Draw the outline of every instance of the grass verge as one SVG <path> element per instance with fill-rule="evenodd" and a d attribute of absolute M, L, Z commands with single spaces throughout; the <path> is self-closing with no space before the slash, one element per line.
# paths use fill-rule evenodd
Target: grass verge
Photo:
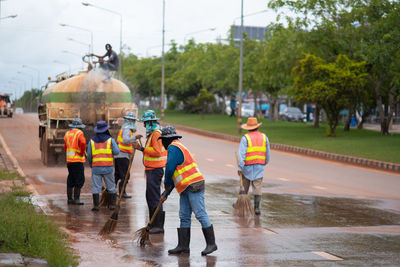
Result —
<path fill-rule="evenodd" d="M 23 191 L 18 187 L 16 191 L 0 194 L 0 238 L 2 245 L 0 245 L 0 251 L 3 253 L 19 253 L 25 256 L 30 257 L 42 258 L 47 260 L 49 266 L 76 266 L 78 263 L 78 258 L 73 253 L 72 249 L 68 247 L 67 235 L 60 230 L 57 225 L 45 216 L 37 213 L 34 207 L 30 202 L 24 201 L 22 197 L 30 196 L 28 192 Z"/>
<path fill-rule="evenodd" d="M 17 180 L 15 179 L 21 180 L 24 178 L 22 177 L 18 174 L 19 173 L 4 171 L 0 171 L 0 180 Z"/>
<path fill-rule="evenodd" d="M 400 163 L 400 134 L 394 134 L 387 136 L 381 136 L 379 132 L 368 130 L 351 129 L 349 132 L 345 132 L 342 126 L 337 127 L 337 137 L 326 137 L 326 124 L 322 123 L 321 127 L 317 129 L 313 128 L 311 123 L 299 123 L 280 121 L 273 122 L 267 119 L 261 119 L 263 124 L 260 129 L 262 132 L 266 133 L 269 138 L 270 142 L 291 145 L 334 153 L 396 163 Z M 219 114 L 211 114 L 205 115 L 204 121 L 199 114 L 187 114 L 177 111 L 166 111 L 164 121 L 210 131 L 239 136 L 237 122 L 237 118 Z M 247 131 L 242 131 L 242 135 L 246 132 Z M 246 122 L 246 117 L 243 122 Z"/>

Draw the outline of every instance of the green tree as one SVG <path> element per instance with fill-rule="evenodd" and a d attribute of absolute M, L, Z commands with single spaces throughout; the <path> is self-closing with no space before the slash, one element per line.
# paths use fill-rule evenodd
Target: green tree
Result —
<path fill-rule="evenodd" d="M 201 89 L 198 96 L 194 99 L 193 104 L 193 109 L 200 111 L 201 115 L 201 118 L 204 119 L 204 115 L 210 107 L 210 105 L 214 103 L 215 102 L 215 98 L 213 94 L 208 93 L 206 89 L 202 88 L 204 89 Z"/>
<path fill-rule="evenodd" d="M 364 85 L 366 74 L 364 68 L 366 62 L 354 62 L 344 55 L 339 55 L 336 61 L 332 63 L 326 63 L 326 61 L 314 55 L 307 54 L 304 59 L 300 60 L 297 66 L 293 69 L 294 79 L 294 88 L 295 98 L 299 101 L 311 101 L 320 104 L 327 114 L 329 127 L 329 136 L 335 136 L 335 131 L 339 121 L 339 112 L 349 104 L 349 99 L 353 93 L 358 91 Z"/>

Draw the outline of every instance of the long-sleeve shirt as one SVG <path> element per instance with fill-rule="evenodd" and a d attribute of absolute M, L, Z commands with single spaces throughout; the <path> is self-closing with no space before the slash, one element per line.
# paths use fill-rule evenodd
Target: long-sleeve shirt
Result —
<path fill-rule="evenodd" d="M 267 136 L 266 142 L 267 144 L 265 159 L 266 157 L 265 164 L 265 165 L 260 164 L 248 165 L 246 166 L 244 162 L 246 155 L 248 144 L 247 140 L 245 136 L 242 136 L 240 144 L 238 154 L 239 159 L 239 163 L 238 170 L 242 172 L 244 177 L 252 181 L 262 178 L 263 178 L 264 174 L 264 169 L 266 164 L 268 164 L 270 159 L 270 144 Z"/>
<path fill-rule="evenodd" d="M 82 157 L 83 156 L 84 156 L 86 149 L 86 140 L 84 136 L 84 134 L 81 134 L 78 139 L 78 146 L 80 150 L 80 153 L 77 154 Z M 64 145 L 64 149 L 66 153 L 67 150 L 67 143 L 65 142 Z"/>
<path fill-rule="evenodd" d="M 159 131 L 155 131 L 150 141 L 152 143 L 148 144 L 149 146 L 154 148 L 154 150 L 153 150 L 146 148 L 145 148 L 143 152 L 144 156 L 157 157 L 161 157 L 162 153 L 163 145 L 161 139 L 158 138 L 162 135 L 161 134 Z M 153 170 L 154 168 L 145 167 L 145 170 Z M 149 142 L 149 140 L 147 140 L 146 145 L 147 147 L 147 142 Z"/>
<path fill-rule="evenodd" d="M 115 167 L 111 166 L 98 166 L 92 167 L 92 153 L 92 148 L 90 142 L 89 143 L 87 147 L 87 157 L 89 164 L 92 169 L 92 173 L 100 175 L 101 174 L 108 174 L 113 172 Z M 95 142 L 100 143 L 107 141 L 110 136 L 106 134 L 97 134 L 96 136 L 91 139 Z M 118 146 L 114 139 L 113 138 L 111 142 L 112 154 L 116 155 L 120 153 L 119 147 Z"/>
<path fill-rule="evenodd" d="M 131 133 L 131 130 L 127 128 L 125 128 L 124 130 L 123 128 L 122 135 L 123 143 L 126 144 L 131 144 L 135 142 L 136 141 L 136 137 L 134 136 L 130 137 Z M 129 160 L 130 155 L 129 153 L 123 152 L 121 150 L 119 154 L 114 157 L 117 158 L 128 158 Z"/>

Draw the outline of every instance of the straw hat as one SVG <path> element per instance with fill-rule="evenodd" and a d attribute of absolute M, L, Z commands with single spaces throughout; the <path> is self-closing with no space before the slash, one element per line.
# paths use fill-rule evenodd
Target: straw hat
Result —
<path fill-rule="evenodd" d="M 258 123 L 257 118 L 255 117 L 249 117 L 246 124 L 242 124 L 241 127 L 242 129 L 249 130 L 254 130 L 258 128 L 262 125 L 262 123 Z"/>

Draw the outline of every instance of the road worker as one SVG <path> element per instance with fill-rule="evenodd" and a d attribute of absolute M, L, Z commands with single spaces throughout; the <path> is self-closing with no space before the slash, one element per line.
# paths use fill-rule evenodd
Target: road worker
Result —
<path fill-rule="evenodd" d="M 156 113 L 152 110 L 148 110 L 144 112 L 140 121 L 143 122 L 146 129 L 146 136 L 147 138 L 145 147 L 141 147 L 139 143 L 134 144 L 135 148 L 143 152 L 143 163 L 145 167 L 146 183 L 146 199 L 149 211 L 149 217 L 151 218 L 160 200 L 160 189 L 162 178 L 164 174 L 164 169 L 167 159 L 167 152 L 164 148 L 160 139 L 158 139 L 161 135 L 161 125 L 157 122 Z M 165 212 L 164 213 L 162 206 L 156 216 L 155 220 L 149 232 L 150 234 L 163 233 L 164 231 Z"/>
<path fill-rule="evenodd" d="M 0 113 L 1 111 L 0 115 L 4 115 L 6 106 L 7 105 L 5 100 L 4 99 L 0 99 Z"/>
<path fill-rule="evenodd" d="M 251 183 L 254 196 L 254 210 L 256 215 L 260 215 L 260 205 L 262 190 L 262 184 L 265 165 L 268 164 L 270 157 L 270 144 L 268 138 L 265 134 L 258 131 L 258 128 L 263 124 L 258 122 L 256 117 L 249 117 L 246 124 L 241 125 L 242 129 L 248 130 L 248 133 L 242 136 L 238 152 L 238 175 L 243 177 L 243 183 L 244 189 L 247 195 Z"/>
<path fill-rule="evenodd" d="M 178 233 L 178 243 L 177 247 L 168 251 L 169 254 L 173 254 L 190 253 L 189 245 L 190 241 L 191 217 L 193 211 L 196 218 L 201 224 L 203 233 L 206 241 L 206 247 L 200 254 L 207 255 L 218 249 L 215 243 L 215 238 L 213 226 L 210 221 L 206 211 L 204 199 L 205 183 L 204 177 L 199 170 L 195 160 L 193 156 L 187 148 L 178 140 L 183 137 L 178 135 L 174 127 L 170 126 L 166 126 L 162 131 L 161 139 L 164 147 L 168 152 L 168 157 L 166 166 L 164 184 L 167 195 L 161 199 L 164 202 L 174 187 L 180 195 L 180 205 L 179 210 L 180 224 L 180 228 L 177 229 Z"/>
<path fill-rule="evenodd" d="M 119 192 L 121 195 L 122 188 L 129 165 L 129 159 L 133 152 L 133 143 L 142 137 L 142 135 L 133 135 L 136 131 L 136 117 L 134 112 L 129 112 L 123 117 L 124 121 L 120 130 L 118 134 L 117 141 L 118 146 L 120 150 L 120 153 L 114 157 L 115 161 L 115 184 L 117 185 L 119 180 Z M 127 194 L 125 190 L 122 197 L 126 199 L 132 197 Z M 129 173 L 128 175 L 128 181 L 129 179 Z"/>
<path fill-rule="evenodd" d="M 83 205 L 84 203 L 80 201 L 80 193 L 85 181 L 84 171 L 84 167 L 86 146 L 86 140 L 82 131 L 85 127 L 80 118 L 75 118 L 69 126 L 70 130 L 65 134 L 64 139 L 65 142 L 64 147 L 66 154 L 66 159 L 68 172 L 67 185 L 67 192 L 68 204 Z"/>
<path fill-rule="evenodd" d="M 104 181 L 107 190 L 110 195 L 110 202 L 109 209 L 114 211 L 116 203 L 116 193 L 114 173 L 114 162 L 113 156 L 119 154 L 120 151 L 115 141 L 111 136 L 110 132 L 108 131 L 109 127 L 105 121 L 99 121 L 94 129 L 95 135 L 90 141 L 87 147 L 87 156 L 89 164 L 92 169 L 92 175 L 91 180 L 92 184 L 93 204 L 92 211 L 99 211 L 99 195 L 102 189 L 102 181 Z"/>

